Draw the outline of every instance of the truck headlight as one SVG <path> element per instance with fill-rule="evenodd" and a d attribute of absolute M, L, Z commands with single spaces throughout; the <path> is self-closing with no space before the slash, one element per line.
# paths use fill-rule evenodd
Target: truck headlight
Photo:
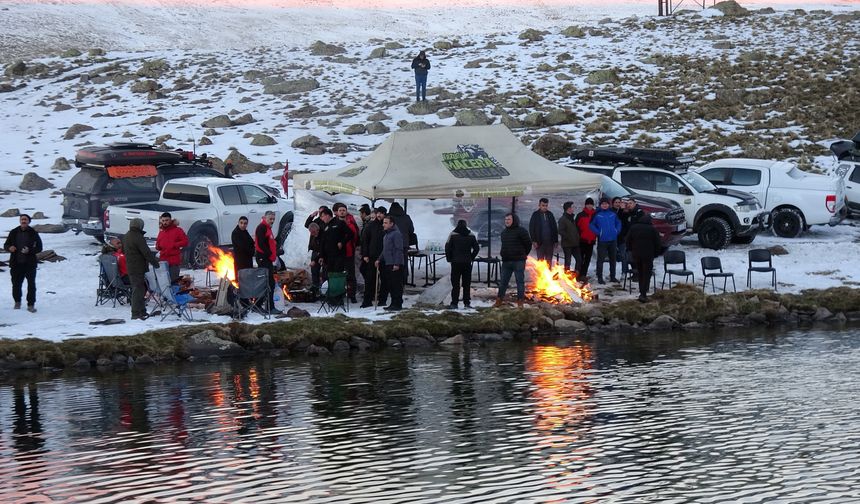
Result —
<path fill-rule="evenodd" d="M 667 211 L 660 211 L 656 212 L 651 212 L 650 215 L 652 219 L 661 220 L 666 220 L 667 215 Z"/>

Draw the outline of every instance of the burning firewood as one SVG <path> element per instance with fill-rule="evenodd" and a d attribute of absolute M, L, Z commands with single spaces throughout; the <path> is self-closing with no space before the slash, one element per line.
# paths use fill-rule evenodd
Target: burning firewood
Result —
<path fill-rule="evenodd" d="M 558 264 L 550 268 L 547 262 L 528 257 L 527 266 L 529 283 L 527 289 L 536 300 L 557 304 L 568 303 L 580 303 L 590 301 L 593 296 L 588 284 L 581 285 L 576 279 L 576 273 L 572 271 L 565 271 L 562 265 Z"/>

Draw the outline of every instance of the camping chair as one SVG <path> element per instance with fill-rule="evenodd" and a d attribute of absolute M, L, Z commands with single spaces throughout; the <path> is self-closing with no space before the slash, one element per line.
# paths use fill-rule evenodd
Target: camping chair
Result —
<path fill-rule="evenodd" d="M 670 250 L 665 252 L 664 257 L 664 272 L 663 279 L 661 283 L 661 289 L 663 289 L 666 281 L 666 277 L 668 274 L 670 289 L 672 285 L 672 275 L 681 276 L 685 278 L 690 277 L 694 283 L 695 282 L 694 273 L 686 268 L 686 256 L 684 251 L 676 250 Z M 682 265 L 682 269 L 670 269 L 669 265 Z"/>
<path fill-rule="evenodd" d="M 727 282 L 730 277 L 732 279 L 734 292 L 736 289 L 734 274 L 730 272 L 724 272 L 722 268 L 720 257 L 710 256 L 707 257 L 702 257 L 701 260 L 703 279 L 703 293 L 705 290 L 707 281 L 710 277 L 712 285 L 712 292 L 716 293 L 714 278 L 722 278 L 724 281 L 724 285 L 722 291 L 725 293 L 727 289 Z"/>
<path fill-rule="evenodd" d="M 777 290 L 776 276 L 776 270 L 773 266 L 771 252 L 766 249 L 753 249 L 748 252 L 749 263 L 747 277 L 747 287 L 751 289 L 751 273 L 753 272 L 772 273 L 772 286 L 774 290 Z M 766 262 L 768 266 L 753 266 L 754 263 L 764 263 Z"/>
<path fill-rule="evenodd" d="M 188 321 L 194 320 L 186 303 L 179 303 L 174 295 L 170 278 L 169 268 L 167 263 L 162 261 L 159 268 L 155 269 L 154 274 L 157 287 L 156 294 L 156 298 L 160 300 L 162 311 L 162 321 L 171 314 L 173 314 Z"/>
<path fill-rule="evenodd" d="M 130 287 L 123 282 L 119 274 L 117 258 L 110 254 L 102 254 L 99 258 L 100 271 L 99 280 L 99 286 L 97 290 L 97 296 L 96 305 L 103 305 L 112 300 L 114 308 L 118 302 L 122 305 L 127 304 L 130 300 Z"/>
<path fill-rule="evenodd" d="M 627 274 L 622 276 L 622 290 L 627 288 L 629 293 L 632 294 L 634 284 L 639 282 L 634 281 L 634 277 L 638 277 L 638 271 L 635 267 L 635 264 L 632 260 L 632 255 L 628 257 L 628 269 Z M 657 289 L 656 282 L 656 275 L 652 268 L 651 277 L 653 285 L 653 290 L 655 293 Z"/>
<path fill-rule="evenodd" d="M 346 273 L 342 272 L 328 272 L 328 288 L 322 296 L 322 302 L 318 312 L 324 310 L 326 314 L 335 312 L 337 309 L 341 309 L 345 312 L 349 312 L 349 301 L 346 292 Z"/>
<path fill-rule="evenodd" d="M 152 302 L 154 306 L 152 309 L 147 311 L 151 314 L 158 314 L 163 308 L 163 304 L 159 295 L 158 292 L 159 291 L 154 269 L 152 269 L 144 273 L 147 291 L 147 303 Z"/>
<path fill-rule="evenodd" d="M 269 286 L 269 270 L 266 268 L 245 268 L 238 271 L 238 276 L 237 281 L 239 285 L 237 294 L 234 303 L 234 311 L 238 316 L 238 318 L 244 318 L 248 313 L 252 311 L 261 315 L 266 319 L 268 319 L 273 308 L 270 303 L 271 299 L 271 294 Z"/>

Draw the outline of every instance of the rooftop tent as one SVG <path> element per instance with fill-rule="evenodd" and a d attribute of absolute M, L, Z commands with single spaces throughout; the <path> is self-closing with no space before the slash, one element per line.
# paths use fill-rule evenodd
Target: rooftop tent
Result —
<path fill-rule="evenodd" d="M 409 132 L 394 132 L 368 156 L 341 169 L 295 175 L 293 188 L 332 193 L 360 195 L 371 200 L 401 198 L 409 199 L 514 197 L 529 194 L 548 194 L 565 191 L 591 189 L 600 186 L 601 175 L 569 169 L 546 159 L 531 151 L 505 125 L 445 127 Z"/>

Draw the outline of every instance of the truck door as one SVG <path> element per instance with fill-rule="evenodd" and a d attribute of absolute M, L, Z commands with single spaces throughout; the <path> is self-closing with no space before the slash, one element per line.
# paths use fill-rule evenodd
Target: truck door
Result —
<path fill-rule="evenodd" d="M 276 227 L 281 217 L 278 213 L 277 204 L 273 197 L 257 186 L 248 184 L 239 185 L 247 210 L 247 215 L 249 219 L 249 225 L 253 224 L 255 227 L 259 223 L 266 211 L 272 210 L 276 213 Z M 277 234 L 277 229 L 272 231 Z"/>
<path fill-rule="evenodd" d="M 697 212 L 695 193 L 690 186 L 674 173 L 660 170 L 642 170 L 634 169 L 617 169 L 620 174 L 620 182 L 640 194 L 667 198 L 677 202 L 684 209 L 687 220 L 688 227 L 692 227 L 692 219 Z"/>
<path fill-rule="evenodd" d="M 219 215 L 219 236 L 226 237 L 231 236 L 232 230 L 238 223 L 239 216 L 247 216 L 248 207 L 244 203 L 239 185 L 225 185 L 217 188 L 218 197 L 223 205 L 223 209 Z M 252 223 L 249 216 L 249 226 Z"/>

